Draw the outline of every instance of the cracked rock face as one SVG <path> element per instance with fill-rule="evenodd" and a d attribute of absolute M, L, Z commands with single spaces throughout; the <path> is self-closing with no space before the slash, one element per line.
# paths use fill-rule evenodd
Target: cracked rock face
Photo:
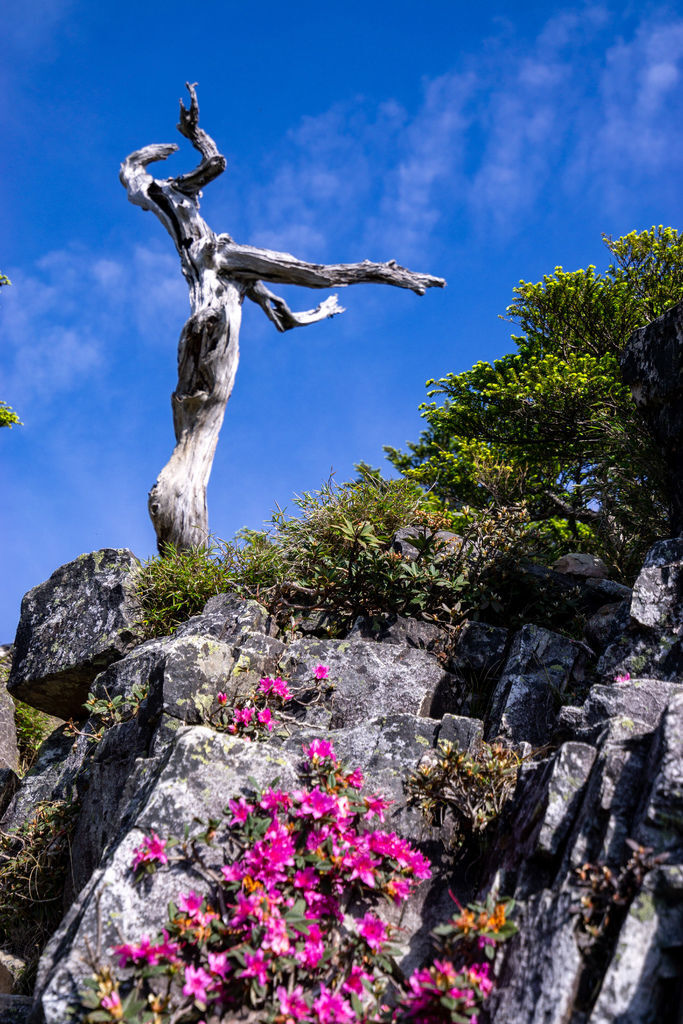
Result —
<path fill-rule="evenodd" d="M 13 696 L 47 713 L 64 719 L 83 717 L 82 707 L 95 676 L 110 663 L 122 657 L 137 641 L 136 625 L 140 612 L 133 594 L 132 572 L 140 563 L 127 549 L 104 549 L 80 557 L 58 569 L 50 578 L 27 593 L 22 602 L 8 689 Z"/>
<path fill-rule="evenodd" d="M 232 595 L 219 595 L 174 635 L 124 650 L 98 672 L 88 685 L 98 697 L 131 696 L 143 684 L 148 692 L 125 720 L 109 727 L 95 746 L 86 738 L 94 720 L 75 739 L 59 729 L 47 740 L 32 772 L 21 781 L 2 822 L 3 830 L 19 825 L 40 801 L 76 795 L 81 803 L 72 846 L 73 871 L 65 892 L 65 917 L 41 958 L 32 1022 L 64 1024 L 70 1003 L 88 971 L 82 952 L 96 941 L 100 914 L 103 958 L 111 945 L 153 933 L 164 924 L 167 901 L 197 884 L 178 863 L 134 888 L 129 868 L 132 851 L 145 833 L 178 834 L 196 816 L 218 815 L 229 799 L 249 792 L 251 775 L 262 785 L 297 786 L 302 744 L 322 735 L 332 739 L 340 760 L 364 771 L 367 790 L 390 798 L 385 826 L 418 844 L 433 863 L 434 877 L 402 911 L 400 967 L 409 973 L 430 955 L 430 930 L 453 914 L 451 891 L 462 904 L 493 894 L 516 899 L 519 933 L 496 954 L 498 982 L 489 1006 L 491 1024 L 666 1024 L 683 988 L 680 954 L 683 942 L 683 679 L 660 652 L 675 650 L 682 618 L 679 572 L 683 559 L 679 540 L 659 543 L 650 553 L 630 600 L 608 580 L 588 580 L 596 608 L 619 601 L 594 629 L 610 641 L 600 663 L 610 668 L 599 682 L 587 646 L 531 624 L 514 634 L 482 623 L 468 623 L 445 652 L 437 635 L 410 620 L 386 619 L 379 631 L 360 621 L 346 640 L 277 638 L 265 607 Z M 455 857 L 448 849 L 448 814 L 442 826 L 430 825 L 406 799 L 405 780 L 444 738 L 474 753 L 483 737 L 500 735 L 529 753 L 498 823 Z M 297 692 L 309 688 L 311 700 L 266 743 L 252 742 L 209 728 L 218 691 L 226 692 L 231 705 L 250 696 L 262 675 L 283 675 Z M 627 839 L 668 856 L 647 866 L 640 888 L 611 910 L 609 926 L 598 944 L 582 924 L 577 871 L 587 863 L 604 865 L 617 876 L 632 855 Z M 628 656 L 632 678 L 613 681 L 619 658 Z M 312 676 L 320 663 L 330 671 L 318 689 Z M 563 706 L 568 694 L 581 692 L 582 704 Z M 488 682 L 487 700 L 476 698 L 483 680 Z M 635 670 L 641 656 L 648 672 Z"/>

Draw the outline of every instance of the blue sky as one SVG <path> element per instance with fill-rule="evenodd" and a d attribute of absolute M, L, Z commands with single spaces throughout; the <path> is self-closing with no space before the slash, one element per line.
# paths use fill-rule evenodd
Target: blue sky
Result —
<path fill-rule="evenodd" d="M 362 285 L 342 291 L 343 316 L 280 336 L 258 308 L 247 302 L 241 334 L 241 363 L 216 456 L 209 492 L 210 526 L 219 537 L 231 537 L 242 525 L 260 526 L 276 502 L 287 506 L 294 492 L 317 487 L 333 468 L 339 481 L 350 477 L 354 462 L 382 463 L 382 444 L 402 445 L 419 434 L 424 381 L 509 351 L 512 326 L 500 319 L 520 278 L 536 280 L 554 268 L 607 264 L 600 233 L 618 235 L 660 223 L 682 227 L 683 13 L 681 6 L 635 3 L 554 5 L 491 0 L 486 5 L 436 0 L 419 8 L 412 0 L 349 0 L 344 4 L 208 1 L 193 10 L 178 2 L 99 5 L 83 0 L 4 0 L 0 44 L 1 150 L 0 268 L 13 282 L 0 293 L 0 396 L 18 409 L 25 426 L 0 432 L 0 643 L 13 639 L 22 593 L 79 553 L 105 546 L 126 546 L 146 558 L 156 549 L 145 496 L 172 449 L 171 405 L 178 335 L 188 310 L 187 292 L 170 240 L 154 217 L 129 204 L 118 180 L 118 165 L 129 152 L 151 142 L 183 142 L 164 174 L 194 167 L 196 155 L 174 130 L 185 80 L 197 81 L 202 123 L 228 159 L 228 170 L 205 191 L 202 208 L 209 225 L 243 242 L 291 251 L 302 258 L 322 262 L 390 259 L 447 278 L 448 288 L 419 297 L 398 289 Z M 289 305 L 307 309 L 322 297 L 287 289 Z"/>

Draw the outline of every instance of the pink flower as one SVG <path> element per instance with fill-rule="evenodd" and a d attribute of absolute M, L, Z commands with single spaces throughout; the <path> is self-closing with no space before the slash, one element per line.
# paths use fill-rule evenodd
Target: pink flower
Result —
<path fill-rule="evenodd" d="M 316 787 L 309 791 L 302 791 L 300 805 L 299 816 L 309 815 L 315 820 L 319 819 L 328 814 L 332 814 L 338 810 L 338 805 L 335 797 L 322 791 Z"/>
<path fill-rule="evenodd" d="M 296 985 L 290 995 L 285 988 L 279 985 L 276 991 L 280 1006 L 280 1012 L 286 1017 L 286 1024 L 302 1020 L 307 1017 L 309 1010 L 308 1005 L 303 997 L 303 990 L 301 985 Z"/>
<path fill-rule="evenodd" d="M 312 1003 L 320 1024 L 350 1024 L 353 1020 L 353 1014 L 350 1004 L 339 995 L 330 990 L 322 983 L 319 995 Z"/>
<path fill-rule="evenodd" d="M 284 701 L 292 699 L 292 695 L 286 682 L 279 677 L 273 678 L 265 677 L 260 680 L 259 687 L 260 691 L 265 694 L 272 692 Z"/>
<path fill-rule="evenodd" d="M 344 865 L 351 868 L 350 880 L 358 878 L 366 885 L 373 888 L 375 887 L 375 877 L 374 868 L 380 864 L 380 860 L 373 860 L 367 853 L 360 851 L 356 851 L 351 854 L 344 857 Z"/>
<path fill-rule="evenodd" d="M 327 678 L 329 674 L 329 667 L 320 664 L 315 667 L 313 674 L 317 680 L 322 680 Z"/>
<path fill-rule="evenodd" d="M 104 1009 L 115 1012 L 121 1010 L 121 1000 L 118 992 L 114 991 L 110 995 L 106 995 L 102 997 L 100 1004 Z"/>
<path fill-rule="evenodd" d="M 347 785 L 352 788 L 361 789 L 364 781 L 363 774 L 360 768 L 356 768 L 353 772 L 346 776 L 346 781 Z"/>
<path fill-rule="evenodd" d="M 259 723 L 265 726 L 268 731 L 272 731 L 273 727 L 271 710 L 269 708 L 265 708 L 259 712 L 257 716 Z"/>
<path fill-rule="evenodd" d="M 365 797 L 365 802 L 367 810 L 363 818 L 368 819 L 374 816 L 378 816 L 383 823 L 384 819 L 384 810 L 390 806 L 391 802 L 384 799 L 377 795 Z"/>
<path fill-rule="evenodd" d="M 191 917 L 196 916 L 202 905 L 203 898 L 197 895 L 193 890 L 186 894 L 179 894 L 178 901 L 179 910 L 180 909 Z"/>
<path fill-rule="evenodd" d="M 357 931 L 365 940 L 370 948 L 374 951 L 380 951 L 387 939 L 387 933 L 385 924 L 378 918 L 367 912 L 361 920 L 357 922 Z"/>
<path fill-rule="evenodd" d="M 250 804 L 241 796 L 238 800 L 229 800 L 229 807 L 232 812 L 233 816 L 232 820 L 229 824 L 244 824 L 250 813 L 254 810 L 254 806 Z"/>
<path fill-rule="evenodd" d="M 342 987 L 346 991 L 355 993 L 360 996 L 364 990 L 363 981 L 370 980 L 372 976 L 357 965 L 353 965 Z"/>
<path fill-rule="evenodd" d="M 182 990 L 184 996 L 191 996 L 195 999 L 204 1003 L 207 1001 L 206 987 L 212 983 L 211 975 L 202 968 L 196 968 L 189 964 L 185 968 L 185 983 Z"/>
<path fill-rule="evenodd" d="M 314 739 L 308 747 L 303 746 L 303 750 L 306 755 L 311 761 L 327 758 L 336 761 L 336 757 L 332 742 L 320 739 Z"/>
<path fill-rule="evenodd" d="M 168 858 L 165 852 L 166 840 L 162 840 L 155 832 L 151 832 L 149 836 L 144 836 L 141 844 L 133 850 L 133 870 L 137 870 L 141 863 L 148 863 L 157 862 L 161 864 L 168 864 Z"/>
<path fill-rule="evenodd" d="M 255 977 L 260 985 L 265 986 L 267 981 L 267 966 L 262 949 L 258 949 L 255 954 L 245 953 L 245 968 L 241 971 L 239 976 L 244 978 L 251 977 Z"/>
<path fill-rule="evenodd" d="M 208 961 L 211 972 L 225 979 L 227 974 L 231 968 L 228 961 L 227 953 L 223 952 L 219 953 L 208 952 Z"/>
<path fill-rule="evenodd" d="M 626 672 L 626 673 L 616 675 L 614 681 L 617 683 L 624 683 L 630 681 L 630 673 Z"/>
<path fill-rule="evenodd" d="M 282 790 L 275 790 L 269 789 L 263 792 L 259 806 L 264 810 L 277 810 L 279 805 L 286 811 L 291 805 L 291 799 L 290 794 Z"/>
<path fill-rule="evenodd" d="M 236 862 L 227 865 L 223 865 L 221 871 L 225 880 L 229 882 L 241 881 L 244 873 L 242 867 Z"/>
<path fill-rule="evenodd" d="M 228 700 L 228 695 L 224 692 L 219 692 L 217 695 L 217 699 L 218 703 L 222 706 L 226 704 Z"/>

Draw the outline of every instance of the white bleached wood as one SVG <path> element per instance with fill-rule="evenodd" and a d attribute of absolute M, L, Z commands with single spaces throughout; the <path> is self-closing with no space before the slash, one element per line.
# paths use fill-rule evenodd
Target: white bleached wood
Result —
<path fill-rule="evenodd" d="M 218 437 L 238 366 L 241 307 L 245 296 L 260 306 L 280 332 L 314 323 L 345 311 L 332 295 L 312 310 L 293 312 L 284 300 L 269 290 L 262 281 L 322 288 L 362 283 L 383 283 L 412 290 L 421 296 L 429 287 L 444 287 L 443 279 L 405 269 L 394 262 L 323 265 L 304 262 L 289 254 L 237 244 L 227 233 L 214 234 L 199 213 L 200 190 L 223 172 L 227 163 L 208 134 L 199 128 L 199 113 L 195 86 L 188 83 L 190 106 L 186 108 L 181 99 L 178 129 L 202 155 L 201 163 L 192 171 L 174 178 L 156 179 L 146 170 L 149 164 L 166 159 L 179 148 L 174 144 L 152 144 L 131 154 L 121 165 L 120 177 L 131 202 L 155 213 L 173 239 L 190 292 L 191 315 L 182 329 L 178 349 L 178 384 L 171 398 L 176 444 L 171 457 L 150 492 L 148 505 L 160 552 L 170 543 L 181 549 L 204 544 L 209 536 L 206 491 Z"/>

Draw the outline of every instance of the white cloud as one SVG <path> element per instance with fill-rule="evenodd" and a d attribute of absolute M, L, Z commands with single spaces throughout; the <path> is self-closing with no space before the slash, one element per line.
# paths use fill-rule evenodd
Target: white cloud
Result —
<path fill-rule="evenodd" d="M 2 395 L 23 408 L 70 391 L 106 373 L 111 352 L 122 337 L 135 335 L 143 345 L 174 344 L 188 311 L 187 289 L 174 255 L 139 246 L 119 259 L 99 257 L 82 246 L 48 252 L 32 268 L 8 268 L 12 286 L 3 290 L 0 299 L 0 365 L 2 369 Z"/>
<path fill-rule="evenodd" d="M 315 117 L 304 118 L 279 149 L 269 184 L 250 192 L 249 240 L 310 258 L 359 258 L 358 251 L 372 258 L 424 259 L 442 228 L 452 239 L 455 219 L 469 228 L 513 234 L 536 203 L 548 201 L 554 190 L 568 202 L 580 197 L 607 206 L 624 201 L 627 189 L 646 188 L 650 175 L 682 160 L 683 19 L 655 12 L 643 15 L 639 23 L 602 4 L 587 4 L 552 15 L 531 41 L 519 42 L 508 24 L 482 43 L 481 53 L 461 56 L 458 67 L 424 84 L 422 103 L 410 112 L 391 99 L 373 108 L 361 98 Z"/>

